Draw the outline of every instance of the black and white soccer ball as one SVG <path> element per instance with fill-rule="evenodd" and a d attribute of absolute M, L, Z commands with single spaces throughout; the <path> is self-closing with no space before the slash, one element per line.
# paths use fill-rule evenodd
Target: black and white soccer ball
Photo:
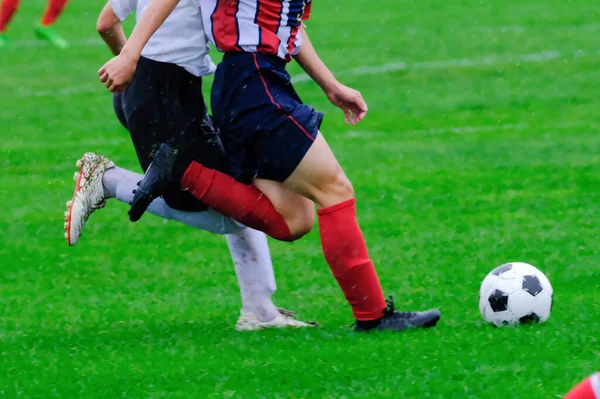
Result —
<path fill-rule="evenodd" d="M 553 299 L 553 289 L 548 279 L 540 270 L 529 264 L 518 262 L 503 264 L 491 271 L 482 282 L 479 297 L 479 309 L 484 320 L 497 326 L 511 326 L 530 323 L 544 323 L 550 316 Z"/>

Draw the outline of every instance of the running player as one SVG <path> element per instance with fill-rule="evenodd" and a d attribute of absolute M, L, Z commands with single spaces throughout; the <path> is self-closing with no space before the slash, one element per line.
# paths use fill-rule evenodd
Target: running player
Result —
<path fill-rule="evenodd" d="M 68 42 L 56 33 L 52 27 L 64 9 L 68 0 L 48 0 L 46 9 L 39 24 L 35 29 L 35 33 L 38 38 L 47 41 L 56 47 L 60 48 L 64 48 L 68 47 Z M 20 0 L 1 0 L 0 7 L 0 48 L 7 47 L 9 43 L 6 34 L 7 27 L 15 14 L 20 4 Z"/>
<path fill-rule="evenodd" d="M 331 102 L 343 110 L 348 123 L 357 123 L 366 115 L 367 107 L 359 92 L 339 83 L 317 55 L 301 22 L 309 18 L 312 4 L 311 0 L 202 0 L 201 5 L 207 33 L 217 48 L 226 54 L 218 67 L 212 89 L 212 105 L 214 117 L 221 130 L 232 173 L 238 180 L 200 163 L 179 155 L 183 148 L 162 144 L 135 195 L 130 212 L 131 221 L 137 220 L 153 199 L 163 193 L 174 182 L 210 207 L 249 226 L 263 231 L 277 239 L 291 241 L 300 237 L 312 228 L 312 221 L 306 215 L 312 212 L 313 203 L 317 205 L 322 248 L 327 262 L 353 311 L 357 331 L 380 330 L 401 331 L 410 328 L 425 328 L 435 326 L 440 317 L 439 311 L 411 312 L 396 312 L 392 300 L 387 304 L 356 218 L 356 206 L 353 188 L 319 130 L 323 115 L 300 101 L 285 69 L 287 62 L 295 59 L 305 71 L 323 90 Z M 99 69 L 101 80 L 112 91 L 122 90 L 129 82 L 144 44 L 175 6 L 179 0 L 154 0 L 137 26 L 121 54 Z"/>
<path fill-rule="evenodd" d="M 183 129 L 183 133 L 197 139 L 190 148 L 209 156 L 217 168 L 221 159 L 220 140 L 202 106 L 201 76 L 213 72 L 214 66 L 208 56 L 208 45 L 203 32 L 198 3 L 188 1 L 181 3 L 165 24 L 150 40 L 144 50 L 144 56 L 129 89 L 122 95 L 115 96 L 114 106 L 118 119 L 129 130 L 143 170 L 148 167 L 151 151 L 165 137 L 172 126 Z M 227 233 L 227 238 L 241 290 L 243 307 L 236 327 L 241 330 L 275 327 L 302 327 L 310 325 L 296 320 L 293 314 L 275 307 L 271 298 L 276 289 L 274 275 L 267 240 L 263 233 L 245 227 L 206 208 L 192 197 L 177 188 L 151 204 L 150 211 L 164 218 L 175 219 L 192 226 L 221 234 Z M 120 168 L 103 156 L 87 152 L 77 163 L 79 170 L 75 175 L 76 187 L 73 198 L 65 215 L 65 235 L 70 245 L 76 244 L 86 221 L 94 210 L 103 207 L 109 198 L 116 198 L 124 202 L 132 201 L 134 189 L 143 176 Z M 100 15 L 97 28 L 113 53 L 117 55 L 126 41 L 121 21 L 137 8 L 138 19 L 149 1 L 123 0 L 112 0 L 104 8 Z M 172 39 L 174 28 L 185 34 Z"/>

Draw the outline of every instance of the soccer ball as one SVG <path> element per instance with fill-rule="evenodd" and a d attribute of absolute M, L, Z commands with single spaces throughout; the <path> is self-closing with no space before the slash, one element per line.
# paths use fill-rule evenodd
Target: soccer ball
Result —
<path fill-rule="evenodd" d="M 525 263 L 515 262 L 501 265 L 490 272 L 482 282 L 479 297 L 479 309 L 484 320 L 497 326 L 512 326 L 529 323 L 542 323 L 549 319 L 553 300 L 553 289 L 547 277 L 539 270 L 533 266 Z"/>

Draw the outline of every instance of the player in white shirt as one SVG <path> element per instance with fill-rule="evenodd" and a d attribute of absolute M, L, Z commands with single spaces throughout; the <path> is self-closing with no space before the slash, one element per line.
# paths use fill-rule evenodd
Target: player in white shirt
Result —
<path fill-rule="evenodd" d="M 208 55 L 209 47 L 203 28 L 198 0 L 182 0 L 161 28 L 157 30 L 145 47 L 128 91 L 114 97 L 115 111 L 120 121 L 129 131 L 143 171 L 147 169 L 157 146 L 174 135 L 184 136 L 193 143 L 187 154 L 192 158 L 199 158 L 217 168 L 226 168 L 218 132 L 207 113 L 202 94 L 202 76 L 212 73 L 215 67 Z M 160 217 L 177 220 L 183 223 L 218 234 L 226 234 L 240 287 L 243 307 L 236 327 L 241 330 L 275 327 L 302 327 L 311 325 L 297 320 L 291 312 L 276 308 L 270 297 L 277 290 L 266 236 L 262 233 L 248 228 L 211 210 L 177 187 L 173 187 L 169 194 L 153 202 L 149 210 Z M 65 236 L 70 246 L 76 244 L 86 221 L 93 211 L 103 207 L 109 197 L 128 203 L 133 199 L 133 191 L 143 175 L 117 167 L 109 159 L 93 153 L 87 153 L 76 163 L 79 170 L 75 175 L 76 188 L 65 215 Z M 111 0 L 106 4 L 99 17 L 97 29 L 113 53 L 118 55 L 126 40 L 121 22 L 135 10 L 139 21 L 150 0 Z"/>

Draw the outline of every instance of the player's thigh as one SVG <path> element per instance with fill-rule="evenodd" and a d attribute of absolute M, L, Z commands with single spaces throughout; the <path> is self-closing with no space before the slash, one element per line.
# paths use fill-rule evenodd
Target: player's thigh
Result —
<path fill-rule="evenodd" d="M 254 179 L 253 183 L 271 202 L 275 208 L 284 218 L 293 235 L 300 236 L 309 232 L 313 227 L 315 220 L 315 216 L 314 203 L 310 200 L 299 194 L 292 189 L 279 182 L 263 179 Z"/>
<path fill-rule="evenodd" d="M 314 142 L 298 165 L 289 177 L 285 180 L 284 184 L 292 189 L 296 192 L 312 200 L 321 208 L 331 206 L 350 199 L 354 198 L 354 192 L 351 184 L 322 134 L 319 132 Z"/>

